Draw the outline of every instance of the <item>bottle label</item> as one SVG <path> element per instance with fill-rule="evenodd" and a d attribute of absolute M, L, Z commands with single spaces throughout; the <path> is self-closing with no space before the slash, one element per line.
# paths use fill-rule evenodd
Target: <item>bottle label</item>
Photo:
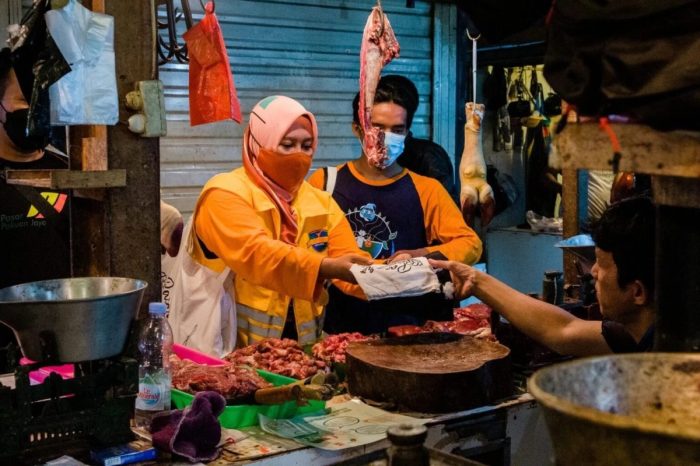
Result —
<path fill-rule="evenodd" d="M 165 406 L 166 397 L 165 390 L 169 389 L 169 387 L 164 387 L 160 380 L 156 376 L 147 375 L 139 380 L 139 389 L 135 405 L 136 409 L 150 411 L 157 411 L 171 408 L 169 406 Z"/>

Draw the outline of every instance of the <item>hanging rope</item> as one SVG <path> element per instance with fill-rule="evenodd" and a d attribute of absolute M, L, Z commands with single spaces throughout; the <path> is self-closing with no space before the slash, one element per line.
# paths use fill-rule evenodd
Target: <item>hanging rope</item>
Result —
<path fill-rule="evenodd" d="M 612 167 L 613 173 L 618 174 L 620 161 L 622 157 L 622 151 L 620 143 L 618 138 L 614 130 L 610 125 L 607 117 L 603 117 L 599 118 L 599 127 L 604 131 L 610 140 L 613 151 L 613 158 L 609 162 Z"/>

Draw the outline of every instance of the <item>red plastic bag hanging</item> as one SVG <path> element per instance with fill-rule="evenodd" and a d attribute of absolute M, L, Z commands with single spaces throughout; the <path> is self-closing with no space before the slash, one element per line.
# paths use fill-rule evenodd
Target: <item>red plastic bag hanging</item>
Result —
<path fill-rule="evenodd" d="M 188 48 L 190 60 L 189 76 L 190 120 L 192 126 L 223 120 L 230 119 L 240 123 L 241 119 L 240 107 L 219 22 L 214 13 L 214 2 L 208 2 L 205 8 L 205 16 L 199 23 L 188 30 L 183 36 Z"/>

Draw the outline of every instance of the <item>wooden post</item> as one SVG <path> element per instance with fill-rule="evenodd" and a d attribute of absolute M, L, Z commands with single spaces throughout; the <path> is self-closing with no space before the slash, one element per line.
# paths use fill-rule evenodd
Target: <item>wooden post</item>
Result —
<path fill-rule="evenodd" d="M 563 238 L 568 238 L 579 233 L 578 171 L 571 168 L 566 168 L 562 170 L 562 205 L 564 210 L 563 219 Z M 576 257 L 570 252 L 564 250 L 563 258 L 564 276 L 565 283 L 569 284 L 574 283 L 578 283 L 578 272 L 575 265 Z"/>
<path fill-rule="evenodd" d="M 145 315 L 148 302 L 161 300 L 160 271 L 160 187 L 159 138 L 144 138 L 129 131 L 125 124 L 120 123 L 107 129 L 107 148 L 109 169 L 123 168 L 127 170 L 127 187 L 109 190 L 106 205 L 107 211 L 106 220 L 108 236 L 109 271 L 111 275 L 142 279 L 149 284 L 143 299 L 140 316 Z M 119 122 L 126 121 L 131 114 L 125 107 L 125 94 L 134 89 L 136 81 L 155 79 L 157 75 L 155 32 L 155 8 L 152 0 L 104 0 L 105 13 L 115 17 L 115 43 L 117 83 L 120 107 Z"/>
<path fill-rule="evenodd" d="M 698 233 L 700 222 L 700 179 L 665 176 L 653 176 L 652 181 L 654 200 L 657 205 L 656 250 L 656 287 L 657 325 L 655 345 L 655 351 L 676 351 L 695 352 L 700 351 L 700 315 L 697 311 L 697 305 L 700 299 L 700 243 Z"/>

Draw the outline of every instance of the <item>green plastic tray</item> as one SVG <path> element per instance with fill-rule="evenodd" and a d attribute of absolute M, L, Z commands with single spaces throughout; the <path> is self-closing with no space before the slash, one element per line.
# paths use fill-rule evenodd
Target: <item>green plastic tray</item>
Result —
<path fill-rule="evenodd" d="M 282 404 L 268 405 L 235 405 L 227 406 L 219 417 L 221 426 L 227 428 L 239 428 L 259 425 L 258 413 L 274 419 L 283 419 L 290 418 L 296 415 L 316 412 L 325 409 L 325 401 L 317 400 L 309 400 L 308 405 L 299 407 L 295 401 L 290 401 Z M 182 409 L 190 405 L 194 399 L 194 395 L 172 388 L 171 399 L 175 408 Z M 275 386 L 280 386 L 298 382 L 298 380 L 277 374 L 261 370 L 256 370 L 262 377 Z"/>

